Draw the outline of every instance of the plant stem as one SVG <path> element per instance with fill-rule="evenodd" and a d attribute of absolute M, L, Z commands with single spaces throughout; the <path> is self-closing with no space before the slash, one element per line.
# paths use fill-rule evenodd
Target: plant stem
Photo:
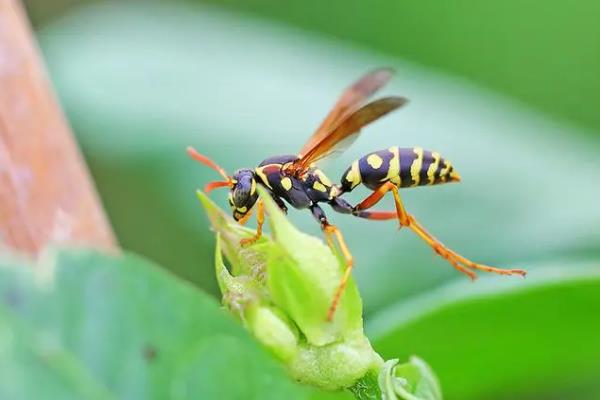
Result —
<path fill-rule="evenodd" d="M 49 84 L 27 19 L 20 3 L 14 0 L 0 0 L 0 242 L 10 247 L 35 256 L 46 244 L 70 244 L 83 245 L 115 251 L 117 245 L 83 160 Z"/>

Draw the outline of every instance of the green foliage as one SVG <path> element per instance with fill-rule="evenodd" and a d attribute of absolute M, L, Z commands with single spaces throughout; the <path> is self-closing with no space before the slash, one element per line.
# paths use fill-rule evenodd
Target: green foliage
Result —
<path fill-rule="evenodd" d="M 374 4 L 370 2 L 336 0 L 330 1 L 308 0 L 291 4 L 274 0 L 200 0 L 284 22 L 300 27 L 346 40 L 430 67 L 447 71 L 493 88 L 561 118 L 566 118 L 594 129 L 588 133 L 597 135 L 600 130 L 600 116 L 597 110 L 600 104 L 600 84 L 595 76 L 600 67 L 600 53 L 590 50 L 598 47 L 600 32 L 596 17 L 600 12 L 599 2 L 592 0 L 579 1 L 576 8 L 560 0 L 551 0 L 543 3 L 512 0 L 497 2 L 484 2 L 476 0 L 464 0 L 442 4 L 425 2 L 381 0 Z"/>
<path fill-rule="evenodd" d="M 497 279 L 481 279 L 474 284 L 461 282 L 447 285 L 413 300 L 399 303 L 381 311 L 368 321 L 367 330 L 374 345 L 383 357 L 404 357 L 417 353 L 431 363 L 441 379 L 445 395 L 449 398 L 473 399 L 494 398 L 494 393 L 523 393 L 536 390 L 542 397 L 571 398 L 575 391 L 579 392 L 578 398 L 587 399 L 597 398 L 600 391 L 592 382 L 597 380 L 600 369 L 600 323 L 595 316 L 600 309 L 600 263 L 569 263 L 569 270 L 552 265 L 536 268 L 521 285 L 513 285 L 509 282 Z"/>
<path fill-rule="evenodd" d="M 127 255 L 113 257 L 90 251 L 64 251 L 47 255 L 36 266 L 2 253 L 0 259 L 0 398 L 14 400 L 25 399 L 189 399 L 194 398 L 217 399 L 279 399 L 283 398 L 306 399 L 329 398 L 334 395 L 321 394 L 291 382 L 283 371 L 239 326 L 220 310 L 214 300 L 137 256 Z"/>

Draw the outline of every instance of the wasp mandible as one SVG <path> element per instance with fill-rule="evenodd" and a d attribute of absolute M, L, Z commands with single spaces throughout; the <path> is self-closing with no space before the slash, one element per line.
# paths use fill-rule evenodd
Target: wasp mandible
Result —
<path fill-rule="evenodd" d="M 230 188 L 228 199 L 235 221 L 245 225 L 256 205 L 258 225 L 255 236 L 241 241 L 243 246 L 251 245 L 261 236 L 265 215 L 264 209 L 256 190 L 256 185 L 260 185 L 268 191 L 283 212 L 287 212 L 286 203 L 297 209 L 309 209 L 320 224 L 329 245 L 334 248 L 334 239 L 345 259 L 346 268 L 328 310 L 327 319 L 332 319 L 353 267 L 353 258 L 339 229 L 330 223 L 319 203 L 327 203 L 337 212 L 371 220 L 386 220 L 397 219 L 401 227 L 408 227 L 456 269 L 472 279 L 476 277 L 476 270 L 506 275 L 525 275 L 526 271 L 519 269 L 502 269 L 473 262 L 445 246 L 425 229 L 414 217 L 406 211 L 399 193 L 399 189 L 461 181 L 460 177 L 451 163 L 436 152 L 425 150 L 419 147 L 409 148 L 392 147 L 372 152 L 353 162 L 341 177 L 340 185 L 336 185 L 316 166 L 317 162 L 348 147 L 356 138 L 363 127 L 406 104 L 407 98 L 395 96 L 386 97 L 364 104 L 368 98 L 385 85 L 392 78 L 393 72 L 390 68 L 381 68 L 370 72 L 346 89 L 319 127 L 297 155 L 284 155 L 267 158 L 256 167 L 239 169 L 231 177 L 217 164 L 190 147 L 186 150 L 191 157 L 217 171 L 225 180 L 208 183 L 205 188 L 206 193 L 221 186 Z M 343 194 L 350 192 L 361 184 L 374 191 L 361 202 L 354 206 L 342 198 Z M 396 211 L 375 211 L 371 210 L 388 192 L 392 192 Z"/>

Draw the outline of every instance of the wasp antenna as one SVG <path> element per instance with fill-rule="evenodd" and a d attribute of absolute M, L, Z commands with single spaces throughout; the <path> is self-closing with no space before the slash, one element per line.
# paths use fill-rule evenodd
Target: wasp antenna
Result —
<path fill-rule="evenodd" d="M 217 181 L 208 183 L 205 187 L 204 190 L 207 194 L 211 192 L 214 189 L 222 187 L 231 187 L 232 185 L 230 180 L 226 181 Z"/>
<path fill-rule="evenodd" d="M 223 168 L 207 157 L 199 153 L 192 147 L 188 146 L 186 150 L 189 156 L 193 159 L 215 170 L 229 182 L 231 179 L 227 174 Z"/>

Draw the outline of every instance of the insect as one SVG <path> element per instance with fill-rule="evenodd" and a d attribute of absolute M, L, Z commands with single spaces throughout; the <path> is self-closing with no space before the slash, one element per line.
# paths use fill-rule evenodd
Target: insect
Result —
<path fill-rule="evenodd" d="M 477 270 L 505 275 L 525 275 L 526 271 L 519 269 L 502 269 L 473 262 L 445 246 L 425 229 L 405 208 L 399 194 L 399 189 L 413 187 L 434 185 L 460 181 L 460 177 L 451 163 L 438 153 L 417 147 L 411 148 L 392 147 L 370 153 L 352 163 L 342 176 L 339 184 L 335 184 L 317 167 L 315 163 L 346 148 L 358 135 L 363 127 L 406 104 L 406 98 L 396 96 L 386 97 L 364 104 L 366 100 L 391 79 L 393 71 L 387 68 L 379 68 L 365 75 L 345 90 L 325 119 L 297 155 L 286 155 L 267 158 L 256 167 L 240 169 L 230 176 L 214 162 L 189 146 L 187 150 L 191 157 L 217 171 L 225 180 L 208 183 L 205 188 L 206 193 L 221 186 L 230 188 L 228 199 L 235 220 L 243 224 L 247 222 L 253 209 L 257 209 L 257 229 L 254 237 L 242 240 L 242 246 L 251 245 L 261 236 L 265 213 L 262 202 L 258 197 L 256 186 L 260 185 L 267 190 L 280 208 L 287 213 L 286 203 L 297 209 L 309 209 L 320 224 L 329 245 L 333 248 L 336 242 L 345 259 L 346 267 L 327 314 L 328 321 L 332 319 L 353 267 L 353 258 L 339 229 L 330 223 L 320 204 L 327 203 L 336 212 L 370 220 L 397 220 L 400 226 L 409 228 L 457 270 L 474 280 Z M 374 191 L 357 205 L 352 205 L 341 197 L 361 184 Z M 375 211 L 371 210 L 388 192 L 392 193 L 395 205 L 395 211 Z"/>

